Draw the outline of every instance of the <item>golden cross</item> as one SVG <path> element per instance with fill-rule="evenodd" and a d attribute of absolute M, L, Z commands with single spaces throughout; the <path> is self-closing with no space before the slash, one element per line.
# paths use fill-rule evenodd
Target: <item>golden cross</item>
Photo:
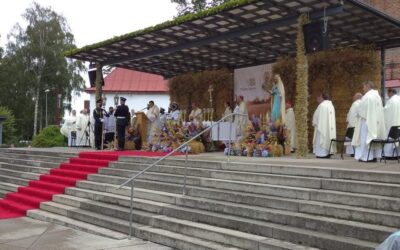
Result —
<path fill-rule="evenodd" d="M 212 85 L 210 85 L 208 89 L 208 91 L 210 95 L 210 103 L 212 103 L 212 93 L 214 90 Z"/>

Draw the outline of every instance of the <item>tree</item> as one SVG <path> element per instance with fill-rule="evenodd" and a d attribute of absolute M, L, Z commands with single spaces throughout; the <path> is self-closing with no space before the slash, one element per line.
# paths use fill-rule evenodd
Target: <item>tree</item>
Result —
<path fill-rule="evenodd" d="M 8 108 L 0 106 L 0 116 L 2 116 L 6 118 L 6 119 L 3 124 L 3 143 L 6 144 L 11 144 L 16 142 L 15 137 L 15 118 L 11 111 Z"/>
<path fill-rule="evenodd" d="M 229 0 L 171 0 L 172 3 L 176 3 L 177 5 L 178 15 L 183 15 L 191 13 L 195 13 L 204 10 L 208 8 L 214 7 L 226 2 L 231 1 Z"/>
<path fill-rule="evenodd" d="M 82 63 L 77 61 L 65 58 L 63 52 L 76 48 L 74 41 L 74 37 L 65 18 L 58 14 L 48 7 L 42 7 L 37 3 L 33 2 L 32 6 L 26 10 L 23 16 L 27 24 L 24 28 L 16 24 L 10 36 L 1 66 L 5 72 L 4 75 L 0 75 L 0 85 L 5 89 L 6 93 L 0 93 L 0 105 L 6 105 L 13 110 L 19 125 L 18 129 L 23 137 L 35 136 L 38 131 L 38 124 L 42 124 L 45 117 L 45 90 L 49 88 L 48 99 L 48 111 L 49 123 L 52 124 L 56 123 L 57 112 L 64 109 L 61 107 L 57 110 L 58 95 L 61 95 L 61 101 L 65 99 L 70 100 L 72 91 L 81 91 L 84 87 L 84 82 L 79 73 L 85 68 Z M 31 128 L 32 134 L 26 130 L 29 126 Z"/>

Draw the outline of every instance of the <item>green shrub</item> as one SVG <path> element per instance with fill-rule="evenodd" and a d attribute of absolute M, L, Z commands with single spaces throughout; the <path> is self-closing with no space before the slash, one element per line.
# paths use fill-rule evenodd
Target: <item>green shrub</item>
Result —
<path fill-rule="evenodd" d="M 60 129 L 59 126 L 53 125 L 47 126 L 49 127 L 43 129 L 33 140 L 31 145 L 34 147 L 49 147 L 62 146 L 66 146 L 66 144 L 64 140 L 64 136 L 60 133 Z"/>
<path fill-rule="evenodd" d="M 6 119 L 3 124 L 3 132 L 2 143 L 5 144 L 12 144 L 16 142 L 16 137 L 15 135 L 16 131 L 15 126 L 16 128 L 15 119 L 15 118 L 11 110 L 10 111 L 7 107 L 1 106 L 0 107 L 0 116 L 6 117 Z"/>

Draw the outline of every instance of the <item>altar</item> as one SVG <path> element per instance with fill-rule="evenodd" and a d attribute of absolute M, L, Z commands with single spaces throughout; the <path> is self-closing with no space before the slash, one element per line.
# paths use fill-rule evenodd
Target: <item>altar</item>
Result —
<path fill-rule="evenodd" d="M 233 141 L 237 139 L 236 126 L 236 124 L 231 122 L 220 122 L 212 127 L 211 132 L 211 137 L 212 141 Z M 216 123 L 217 122 L 205 122 L 205 127 L 209 127 Z"/>

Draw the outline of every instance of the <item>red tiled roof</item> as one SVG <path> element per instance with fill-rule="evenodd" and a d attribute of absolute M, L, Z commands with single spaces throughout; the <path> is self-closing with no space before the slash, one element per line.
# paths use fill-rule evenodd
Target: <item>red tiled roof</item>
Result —
<path fill-rule="evenodd" d="M 385 86 L 386 88 L 393 87 L 400 87 L 400 80 L 388 80 L 385 82 Z"/>
<path fill-rule="evenodd" d="M 167 92 L 168 90 L 167 82 L 162 76 L 148 73 L 120 68 L 116 68 L 104 78 L 105 84 L 103 87 L 103 92 Z M 96 88 L 92 87 L 86 89 L 86 92 L 94 92 Z"/>

